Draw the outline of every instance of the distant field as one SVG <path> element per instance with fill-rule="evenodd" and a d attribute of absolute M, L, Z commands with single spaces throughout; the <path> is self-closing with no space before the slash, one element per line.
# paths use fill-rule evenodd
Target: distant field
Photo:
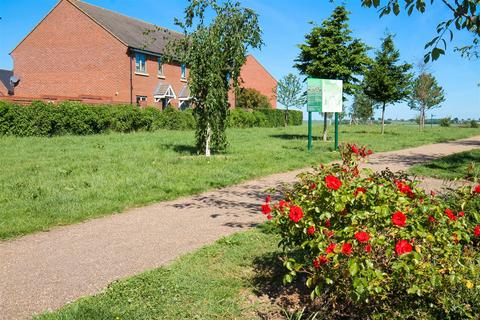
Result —
<path fill-rule="evenodd" d="M 410 170 L 413 174 L 443 179 L 447 179 L 451 180 L 456 179 L 465 179 L 472 180 L 480 178 L 480 149 L 476 149 L 471 151 L 458 153 L 441 158 L 424 164 L 413 166 Z"/>
<path fill-rule="evenodd" d="M 66 136 L 50 138 L 28 138 L 0 137 L 0 239 L 5 239 L 47 229 L 59 225 L 69 224 L 104 215 L 122 211 L 128 208 L 171 199 L 233 184 L 269 174 L 301 168 L 336 159 L 339 155 L 332 151 L 332 142 L 314 141 L 314 150 L 309 153 L 306 149 L 307 126 L 276 128 L 229 129 L 228 133 L 230 144 L 227 154 L 214 156 L 210 159 L 194 155 L 194 132 L 160 131 L 149 133 L 115 134 L 87 136 Z M 368 145 L 377 152 L 398 149 L 430 143 L 462 138 L 480 134 L 480 129 L 447 128 L 435 127 L 420 134 L 415 126 L 389 125 L 384 136 L 379 135 L 379 126 L 352 126 L 342 125 L 340 140 Z M 315 125 L 314 132 L 319 136 L 321 131 L 320 125 Z"/>

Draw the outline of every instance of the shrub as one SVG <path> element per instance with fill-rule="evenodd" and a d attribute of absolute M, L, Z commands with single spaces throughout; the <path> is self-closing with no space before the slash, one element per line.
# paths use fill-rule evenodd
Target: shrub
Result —
<path fill-rule="evenodd" d="M 444 118 L 440 119 L 440 126 L 445 127 L 450 127 L 451 123 L 451 118 L 447 117 L 448 118 Z"/>
<path fill-rule="evenodd" d="M 254 89 L 246 88 L 240 88 L 236 97 L 236 108 L 247 109 L 271 109 L 272 107 L 269 101 L 268 97 L 262 94 L 258 91 Z"/>
<path fill-rule="evenodd" d="M 473 128 L 478 128 L 479 126 L 477 121 L 475 120 L 471 120 L 470 123 L 470 127 Z"/>
<path fill-rule="evenodd" d="M 311 290 L 311 297 L 321 300 L 316 305 L 324 319 L 352 318 L 371 319 L 457 319 L 476 318 L 480 312 L 480 213 L 480 187 L 465 186 L 445 197 L 430 193 L 418 187 L 418 181 L 410 180 L 405 174 L 386 171 L 374 174 L 369 168 L 359 172 L 359 160 L 372 152 L 354 145 L 344 145 L 342 149 L 343 163 L 317 167 L 315 171 L 301 174 L 299 182 L 283 191 L 283 199 L 276 203 L 270 203 L 269 197 L 261 210 L 278 229 L 281 237 L 280 245 L 284 250 L 283 262 L 288 272 L 283 279 L 287 284 L 297 277 Z"/>
<path fill-rule="evenodd" d="M 194 129 L 196 124 L 192 109 L 181 111 L 171 106 L 163 111 L 156 108 L 140 108 L 130 105 L 89 105 L 76 102 L 65 101 L 57 105 L 39 101 L 35 101 L 29 106 L 21 106 L 0 101 L 0 135 L 31 136 L 49 136 L 69 134 L 76 135 L 83 135 L 98 134 L 111 131 L 117 132 L 150 131 L 161 129 L 176 130 L 187 130 Z M 283 110 L 265 109 L 260 109 L 252 111 L 239 109 L 232 109 L 230 113 L 228 122 L 230 127 L 246 128 L 251 127 L 274 127 L 283 125 Z M 297 125 L 302 124 L 302 111 L 289 111 L 290 124 Z"/>

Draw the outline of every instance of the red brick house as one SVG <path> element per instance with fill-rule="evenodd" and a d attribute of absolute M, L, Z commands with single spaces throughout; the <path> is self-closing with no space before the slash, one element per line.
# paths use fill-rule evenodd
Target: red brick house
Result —
<path fill-rule="evenodd" d="M 37 98 L 49 100 L 77 100 L 95 102 L 128 103 L 134 104 L 164 106 L 169 103 L 173 105 L 184 107 L 189 98 L 188 81 L 188 69 L 180 63 L 160 63 L 168 40 L 182 37 L 182 34 L 135 19 L 77 0 L 61 0 L 47 15 L 11 52 L 14 64 L 14 73 L 20 80 L 14 91 L 15 98 Z M 243 87 L 256 89 L 270 98 L 272 106 L 276 108 L 276 97 L 274 92 L 277 82 L 251 54 L 242 70 Z"/>

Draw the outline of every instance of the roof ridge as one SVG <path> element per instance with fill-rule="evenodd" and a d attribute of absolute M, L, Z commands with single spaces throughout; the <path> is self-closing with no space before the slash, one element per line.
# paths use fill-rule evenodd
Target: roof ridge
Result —
<path fill-rule="evenodd" d="M 114 14 L 119 15 L 126 18 L 144 23 L 145 24 L 150 25 L 154 27 L 163 29 L 183 36 L 183 33 L 152 23 L 141 19 L 135 18 L 119 12 L 112 10 L 96 5 L 84 1 L 78 0 L 69 0 L 70 2 L 75 3 L 80 3 L 97 8 L 103 10 L 108 11 Z M 78 7 L 81 11 L 87 14 L 81 7 Z"/>

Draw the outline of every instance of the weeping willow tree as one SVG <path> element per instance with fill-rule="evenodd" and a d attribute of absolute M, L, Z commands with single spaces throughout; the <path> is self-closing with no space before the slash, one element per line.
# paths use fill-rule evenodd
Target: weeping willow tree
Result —
<path fill-rule="evenodd" d="M 218 4 L 216 0 L 189 0 L 184 19 L 176 19 L 174 23 L 183 29 L 185 37 L 169 44 L 170 55 L 185 64 L 189 69 L 189 86 L 194 106 L 194 114 L 197 120 L 196 137 L 197 152 L 210 156 L 211 152 L 219 152 L 224 151 L 228 144 L 226 135 L 227 119 L 229 110 L 228 95 L 231 89 L 237 90 L 239 86 L 240 71 L 245 62 L 249 48 L 260 48 L 262 44 L 261 35 L 257 14 L 253 10 L 241 7 L 240 3 L 228 0 Z"/>

